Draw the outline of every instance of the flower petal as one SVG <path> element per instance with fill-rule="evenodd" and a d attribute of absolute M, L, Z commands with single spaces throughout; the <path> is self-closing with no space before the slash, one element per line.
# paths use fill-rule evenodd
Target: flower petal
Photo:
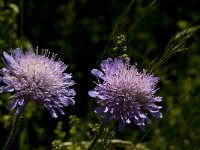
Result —
<path fill-rule="evenodd" d="M 15 61 L 13 57 L 6 52 L 3 52 L 3 55 L 6 62 L 9 67 L 12 67 L 15 63 Z"/>
<path fill-rule="evenodd" d="M 99 93 L 96 91 L 90 90 L 89 92 L 88 90 L 88 94 L 92 97 L 94 98 L 98 97 Z"/>
<path fill-rule="evenodd" d="M 53 106 L 48 103 L 44 103 L 44 105 L 49 111 L 52 116 L 52 117 L 57 118 L 58 116 L 56 112 L 53 108 Z"/>
<path fill-rule="evenodd" d="M 100 71 L 96 69 L 92 69 L 94 70 L 91 70 L 91 73 L 98 78 L 103 79 L 104 79 L 105 75 Z"/>
<path fill-rule="evenodd" d="M 15 99 L 10 103 L 9 108 L 11 110 L 13 110 L 17 105 L 18 101 L 19 100 Z"/>

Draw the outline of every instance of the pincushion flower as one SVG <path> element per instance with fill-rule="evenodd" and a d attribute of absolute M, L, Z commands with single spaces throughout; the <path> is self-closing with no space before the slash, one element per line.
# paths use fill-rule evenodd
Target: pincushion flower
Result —
<path fill-rule="evenodd" d="M 22 52 L 21 48 L 17 48 L 12 50 L 10 56 L 7 52 L 3 52 L 4 59 L 6 66 L 0 70 L 1 75 L 1 81 L 6 85 L 0 87 L 0 92 L 3 93 L 8 92 L 12 93 L 11 99 L 13 99 L 10 105 L 10 110 L 16 109 L 16 113 L 17 115 L 21 113 L 29 101 L 34 101 L 39 104 L 44 105 L 50 112 L 53 117 L 57 118 L 57 111 L 64 115 L 65 114 L 61 107 L 70 105 L 69 104 L 73 105 L 75 103 L 74 99 L 73 99 L 75 95 L 75 91 L 70 87 L 76 83 L 71 79 L 73 75 L 64 72 L 67 67 L 61 60 L 55 61 L 56 54 L 52 54 L 47 50 L 43 50 L 41 55 L 38 54 L 38 48 L 34 52 L 31 48 L 26 52 Z"/>
<path fill-rule="evenodd" d="M 127 58 L 125 62 L 121 56 L 114 59 L 108 58 L 107 60 L 103 60 L 100 66 L 102 70 L 94 69 L 90 71 L 98 80 L 97 87 L 96 85 L 95 89 L 88 92 L 89 95 L 94 98 L 99 98 L 97 103 L 101 105 L 95 109 L 96 113 L 103 117 L 104 123 L 107 124 L 112 120 L 118 121 L 118 130 L 122 132 L 126 124 L 130 124 L 132 122 L 138 126 L 144 131 L 145 129 L 144 127 L 146 123 L 150 125 L 151 121 L 149 117 L 149 113 L 154 117 L 158 118 L 162 118 L 162 114 L 159 109 L 163 108 L 155 103 L 162 101 L 162 98 L 158 96 L 154 96 L 157 90 L 156 85 L 160 78 L 156 77 L 144 70 L 141 72 L 139 72 L 135 65 L 130 66 L 130 58 Z"/>

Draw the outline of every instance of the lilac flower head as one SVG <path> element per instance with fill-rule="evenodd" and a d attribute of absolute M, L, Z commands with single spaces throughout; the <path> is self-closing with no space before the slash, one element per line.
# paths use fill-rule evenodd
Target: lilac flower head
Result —
<path fill-rule="evenodd" d="M 73 99 L 75 95 L 75 91 L 69 87 L 75 84 L 72 78 L 71 74 L 63 73 L 67 67 L 61 60 L 55 61 L 56 54 L 52 54 L 47 50 L 43 50 L 41 55 L 38 54 L 38 49 L 35 50 L 35 52 L 30 49 L 25 53 L 19 48 L 15 48 L 10 55 L 6 52 L 3 53 L 4 58 L 6 67 L 1 69 L 0 72 L 2 74 L 1 81 L 6 85 L 0 87 L 0 93 L 11 92 L 12 94 L 11 98 L 13 99 L 10 105 L 10 110 L 16 109 L 16 114 L 20 114 L 23 110 L 28 102 L 32 100 L 36 102 L 45 106 L 50 112 L 52 116 L 56 118 L 57 116 L 55 109 L 64 115 L 64 111 L 62 109 L 63 106 L 68 106 L 69 104 L 73 105 L 75 103 Z"/>
<path fill-rule="evenodd" d="M 145 122 L 150 125 L 151 121 L 148 116 L 148 113 L 157 118 L 162 118 L 162 113 L 158 111 L 163 107 L 155 105 L 156 103 L 162 101 L 161 97 L 154 96 L 157 90 L 156 85 L 159 80 L 159 78 L 152 75 L 145 70 L 141 72 L 137 70 L 136 66 L 130 64 L 130 58 L 127 58 L 125 62 L 121 56 L 114 59 L 108 58 L 107 60 L 103 60 L 100 66 L 101 70 L 94 69 L 90 72 L 98 78 L 98 83 L 94 90 L 89 91 L 88 93 L 91 97 L 98 98 L 98 103 L 100 103 L 100 107 L 96 108 L 95 111 L 98 114 L 103 117 L 105 125 L 111 121 L 111 120 L 115 120 L 119 121 L 118 126 L 119 131 L 123 131 L 125 124 L 134 123 L 138 126 L 144 131 Z"/>

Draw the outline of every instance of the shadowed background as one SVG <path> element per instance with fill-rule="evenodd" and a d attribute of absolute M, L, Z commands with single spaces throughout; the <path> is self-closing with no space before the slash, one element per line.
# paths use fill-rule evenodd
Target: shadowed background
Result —
<path fill-rule="evenodd" d="M 98 118 L 93 111 L 96 106 L 96 101 L 88 96 L 87 92 L 96 86 L 92 83 L 97 80 L 91 75 L 90 70 L 94 68 L 98 68 L 102 60 L 108 57 L 114 57 L 118 55 L 112 51 L 116 36 L 122 34 L 126 35 L 128 48 L 127 53 L 131 59 L 133 64 L 137 63 L 139 69 L 145 68 L 157 57 L 162 55 L 171 37 L 177 33 L 187 28 L 200 24 L 200 17 L 199 2 L 195 0 L 188 1 L 184 0 L 168 0 L 156 1 L 134 0 L 136 1 L 126 0 L 122 1 L 118 0 L 103 1 L 97 0 L 92 1 L 86 0 L 52 0 L 48 1 L 42 0 L 31 0 L 27 1 L 19 0 L 12 0 L 6 1 L 0 0 L 0 45 L 1 57 L 3 52 L 21 46 L 25 49 L 31 46 L 47 49 L 58 54 L 58 58 L 64 61 L 68 66 L 66 72 L 73 74 L 73 78 L 76 83 L 74 87 L 77 94 L 75 97 L 76 105 L 63 108 L 67 114 L 56 119 L 52 118 L 48 111 L 35 103 L 31 103 L 26 107 L 19 132 L 19 137 L 15 139 L 16 149 L 51 149 L 53 140 L 59 139 L 62 133 L 54 132 L 58 127 L 58 123 L 62 122 L 62 129 L 66 134 L 62 140 L 69 141 L 75 140 L 70 135 L 69 115 L 75 115 L 81 119 L 80 131 L 77 134 L 78 141 L 91 139 L 86 134 L 88 122 L 98 123 Z M 144 134 L 140 129 L 132 124 L 127 126 L 126 130 L 122 133 L 116 132 L 115 138 L 119 138 L 131 141 L 135 143 L 140 142 L 150 149 L 196 149 L 200 146 L 199 142 L 200 138 L 200 119 L 199 115 L 200 99 L 199 89 L 200 75 L 200 39 L 199 32 L 196 32 L 184 45 L 188 50 L 175 54 L 164 64 L 156 68 L 154 74 L 160 77 L 159 90 L 157 94 L 163 97 L 162 107 L 163 119 L 159 121 L 154 120 L 152 125 L 147 127 L 148 134 L 140 141 Z M 0 147 L 2 147 L 8 136 L 12 123 L 13 111 L 8 111 L 8 106 L 11 101 L 8 94 L 0 94 Z M 5 66 L 1 61 L 1 67 Z"/>

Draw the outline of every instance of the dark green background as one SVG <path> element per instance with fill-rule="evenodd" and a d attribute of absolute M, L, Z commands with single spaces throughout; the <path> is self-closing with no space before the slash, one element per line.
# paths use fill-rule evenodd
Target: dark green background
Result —
<path fill-rule="evenodd" d="M 105 59 L 118 56 L 113 51 L 116 36 L 122 34 L 126 35 L 128 49 L 127 54 L 131 59 L 132 65 L 136 63 L 139 69 L 145 69 L 156 57 L 160 57 L 163 54 L 167 44 L 173 35 L 189 27 L 196 26 L 200 24 L 199 0 L 162 0 L 158 1 L 142 0 L 137 0 L 130 6 L 131 0 L 51 0 L 47 1 L 43 0 L 8 0 L 6 1 L 0 0 L 0 45 L 1 57 L 3 52 L 21 46 L 25 49 L 31 46 L 35 48 L 43 49 L 48 49 L 52 52 L 57 53 L 59 58 L 69 65 L 67 72 L 71 72 L 76 83 L 74 87 L 77 93 L 75 98 L 76 104 L 65 108 L 66 116 L 61 116 L 57 119 L 52 118 L 46 109 L 33 103 L 28 105 L 23 115 L 19 136 L 15 141 L 16 149 L 51 149 L 53 140 L 59 139 L 59 136 L 54 131 L 59 121 L 63 122 L 63 130 L 66 134 L 62 141 L 71 141 L 70 137 L 68 119 L 68 115 L 75 115 L 81 119 L 79 135 L 77 141 L 86 140 L 92 139 L 86 136 L 87 127 L 87 123 L 98 123 L 98 118 L 93 111 L 96 106 L 96 100 L 90 98 L 87 93 L 90 90 L 95 87 L 94 80 L 97 80 L 91 75 L 90 70 L 94 68 L 98 68 L 103 58 Z M 141 143 L 150 149 L 168 149 L 175 150 L 190 149 L 192 150 L 200 148 L 200 92 L 200 87 L 198 84 L 200 81 L 200 37 L 198 31 L 191 38 L 184 43 L 184 46 L 190 48 L 188 50 L 178 53 L 169 58 L 167 62 L 161 65 L 154 70 L 154 74 L 160 77 L 159 90 L 157 94 L 163 97 L 162 107 L 163 117 L 160 121 L 152 119 L 154 124 L 146 127 L 149 132 L 142 141 L 139 141 L 144 134 L 137 126 L 132 125 L 128 125 L 123 133 L 116 132 L 115 138 L 119 138 Z M 8 94 L 0 94 L 0 147 L 2 147 L 8 136 L 12 123 L 13 111 L 8 110 L 8 106 L 11 101 Z M 5 66 L 1 61 L 1 67 Z"/>

